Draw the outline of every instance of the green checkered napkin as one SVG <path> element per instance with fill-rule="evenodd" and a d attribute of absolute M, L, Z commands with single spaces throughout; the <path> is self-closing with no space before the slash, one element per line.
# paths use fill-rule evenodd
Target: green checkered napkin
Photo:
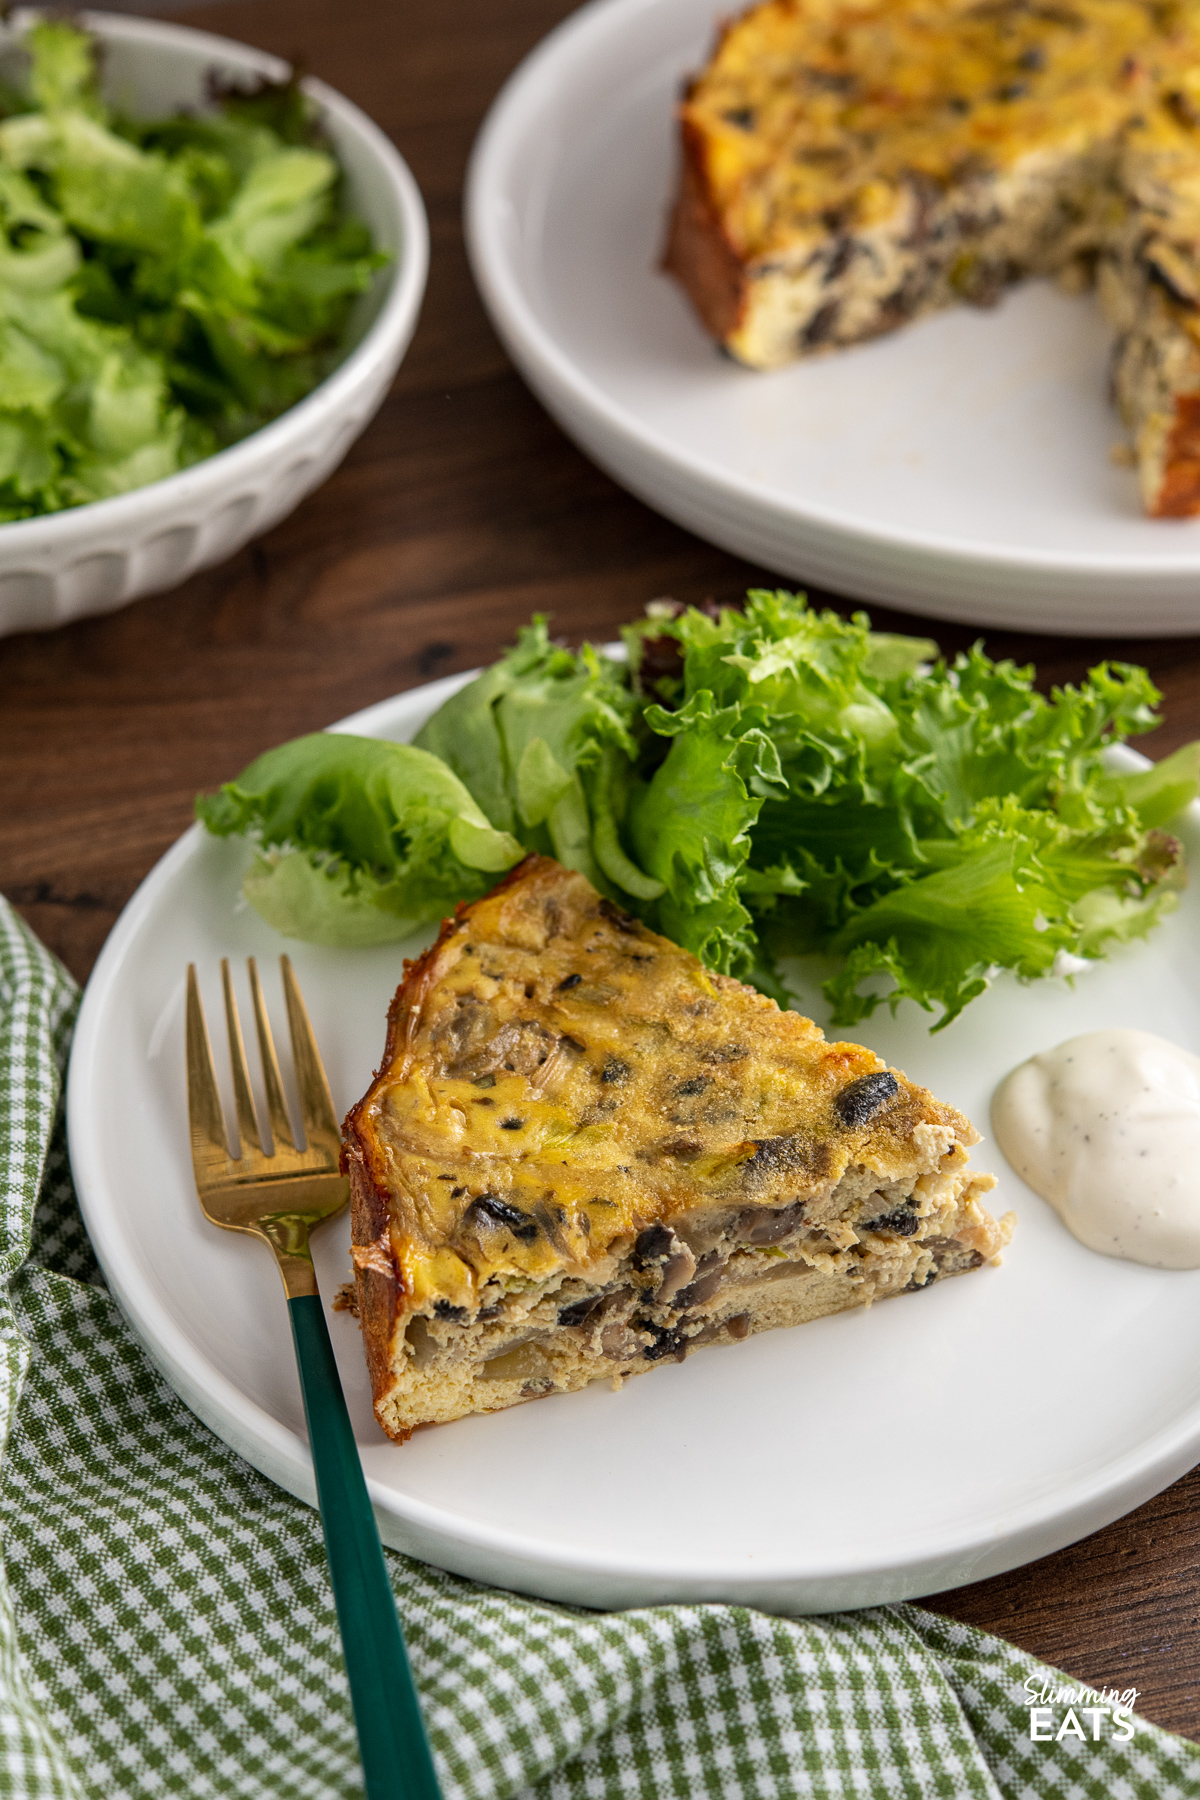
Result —
<path fill-rule="evenodd" d="M 167 1795 L 323 1800 L 362 1792 L 318 1517 L 241 1460 L 194 1418 L 139 1351 L 102 1281 L 76 1208 L 61 1129 L 61 1079 L 78 995 L 69 977 L 0 900 L 0 1513 L 0 1795 L 102 1800 Z M 795 1621 L 724 1605 L 674 1606 L 598 1615 L 477 1586 L 387 1553 L 447 1800 L 617 1800 L 617 1796 L 872 1799 L 876 1796 L 1154 1800 L 1200 1795 L 1200 1748 L 1139 1720 L 1130 1742 L 1097 1741 L 1030 1742 L 1029 1685 L 1067 1680 L 997 1639 L 906 1605 Z"/>

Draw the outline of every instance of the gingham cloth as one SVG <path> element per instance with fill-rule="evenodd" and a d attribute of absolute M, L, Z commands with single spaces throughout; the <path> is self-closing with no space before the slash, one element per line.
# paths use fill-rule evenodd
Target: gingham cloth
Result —
<path fill-rule="evenodd" d="M 0 1794 L 26 1800 L 119 1800 L 164 1795 L 320 1800 L 362 1794 L 355 1741 L 318 1518 L 216 1440 L 164 1383 L 130 1336 L 94 1260 L 73 1195 L 62 1132 L 61 1080 L 78 997 L 72 980 L 0 900 L 0 1679 Z M 387 1553 L 446 1800 L 659 1800 L 897 1797 L 1200 1800 L 1200 1748 L 1138 1719 L 1128 1743 L 1114 1743 L 1104 1717 L 1085 1718 L 1060 1741 L 1030 1741 L 1030 1688 L 1066 1686 L 1068 1679 L 1002 1642 L 909 1605 L 795 1621 L 725 1605 L 671 1606 L 608 1615 L 555 1606 L 476 1585 Z M 1062 1704 L 1049 1708 L 1051 1730 L 1067 1718 Z"/>

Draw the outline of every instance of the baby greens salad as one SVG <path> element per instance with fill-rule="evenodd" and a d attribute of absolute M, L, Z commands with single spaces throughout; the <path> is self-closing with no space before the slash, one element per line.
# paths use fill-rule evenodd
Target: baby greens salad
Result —
<path fill-rule="evenodd" d="M 362 942 L 361 906 L 391 913 L 394 936 L 480 892 L 525 849 L 553 855 L 716 970 L 736 974 L 784 998 L 787 958 L 818 952 L 833 966 L 823 989 L 843 1027 L 907 996 L 948 1024 L 1004 968 L 1026 978 L 1071 971 L 1115 942 L 1142 936 L 1176 903 L 1183 851 L 1165 828 L 1200 790 L 1200 743 L 1189 746 L 1142 773 L 1110 769 L 1104 748 L 1156 726 L 1158 694 L 1144 669 L 1114 662 L 1096 667 L 1081 685 L 1038 694 L 1031 669 L 991 660 L 979 646 L 947 663 L 931 641 L 873 633 L 866 617 L 812 611 L 800 595 L 753 590 L 741 611 L 658 606 L 625 632 L 627 661 L 553 644 L 541 618 L 521 632 L 517 646 L 435 712 L 405 756 L 424 760 L 390 764 L 384 788 L 367 765 L 401 749 L 323 734 L 275 750 L 197 809 L 211 831 L 248 833 L 263 846 L 246 893 L 283 932 L 327 942 Z M 306 857 L 325 886 L 319 934 L 309 907 L 256 893 L 264 862 Z M 383 898 L 397 868 L 403 868 L 404 904 Z"/>
<path fill-rule="evenodd" d="M 4 63 L 13 85 L 0 85 L 0 521 L 24 518 L 126 492 L 179 470 L 246 435 L 302 398 L 334 364 L 350 306 L 385 258 L 374 251 L 367 227 L 341 212 L 339 166 L 320 136 L 311 108 L 294 83 L 217 93 L 214 111 L 153 121 L 126 119 L 104 104 L 97 81 L 97 49 L 89 34 L 66 20 L 35 23 L 22 40 L 26 68 Z"/>

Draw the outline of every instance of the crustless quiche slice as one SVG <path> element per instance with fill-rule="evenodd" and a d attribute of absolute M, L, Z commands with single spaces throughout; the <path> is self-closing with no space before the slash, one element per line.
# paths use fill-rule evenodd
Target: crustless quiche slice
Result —
<path fill-rule="evenodd" d="M 379 1423 L 401 1441 L 416 1427 L 648 1370 L 663 1360 L 915 1289 L 993 1261 L 1009 1233 L 980 1204 L 993 1178 L 968 1171 L 967 1149 L 978 1137 L 968 1121 L 855 1044 L 827 1043 L 813 1023 L 702 964 L 601 897 L 581 875 L 532 855 L 487 897 L 463 907 L 406 975 L 392 1005 L 383 1068 L 344 1126 L 360 1315 Z"/>
<path fill-rule="evenodd" d="M 1134 441 L 1144 503 L 1153 515 L 1184 515 L 1200 511 L 1200 0 L 767 0 L 724 28 L 711 61 L 690 85 L 681 106 L 682 178 L 665 257 L 710 329 L 741 362 L 764 368 L 859 341 L 958 300 L 988 304 L 1021 275 L 1060 275 L 1081 286 L 1097 276 L 1101 304 L 1115 331 L 1112 378 L 1115 400 Z"/>

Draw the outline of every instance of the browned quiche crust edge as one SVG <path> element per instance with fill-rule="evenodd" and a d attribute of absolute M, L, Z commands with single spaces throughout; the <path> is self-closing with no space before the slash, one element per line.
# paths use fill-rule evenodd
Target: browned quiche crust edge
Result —
<path fill-rule="evenodd" d="M 418 1014 L 441 950 L 470 910 L 470 903 L 460 902 L 451 917 L 444 920 L 434 943 L 417 959 L 404 961 L 402 979 L 389 1007 L 384 1053 L 367 1093 L 347 1114 L 343 1124 L 342 1169 L 350 1181 L 351 1248 L 362 1337 L 376 1411 L 383 1429 L 402 1443 L 412 1432 L 395 1433 L 381 1418 L 378 1406 L 395 1381 L 392 1365 L 393 1340 L 405 1290 L 390 1244 L 391 1199 L 374 1163 L 370 1135 L 360 1129 L 360 1117 L 381 1074 L 395 1062 L 403 1034 L 410 1032 L 410 1022 Z M 538 857 L 531 855 L 515 866 L 491 891 L 489 897 L 520 881 Z"/>
<path fill-rule="evenodd" d="M 1186 518 L 1200 512 L 1200 394 L 1190 393 L 1177 396 L 1167 439 L 1165 460 L 1158 492 L 1149 509 L 1152 516 L 1162 518 Z"/>
<path fill-rule="evenodd" d="M 708 180 L 703 135 L 686 119 L 682 123 L 682 165 L 678 195 L 671 216 L 661 268 L 679 280 L 708 332 L 722 342 L 742 324 L 747 294 L 746 266 L 724 231 Z"/>

